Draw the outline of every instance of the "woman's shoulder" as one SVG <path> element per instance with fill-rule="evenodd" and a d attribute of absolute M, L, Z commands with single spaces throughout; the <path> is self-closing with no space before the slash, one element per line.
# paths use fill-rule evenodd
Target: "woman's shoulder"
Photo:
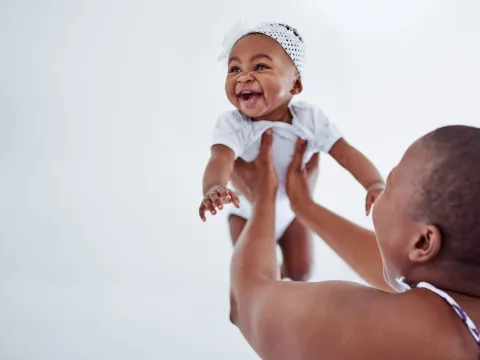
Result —
<path fill-rule="evenodd" d="M 421 289 L 413 289 L 403 293 L 376 297 L 375 301 L 369 306 L 369 311 L 375 315 L 372 319 L 372 332 L 383 332 L 382 338 L 387 341 L 384 346 L 385 351 L 398 354 L 398 358 L 439 359 L 471 359 L 473 355 L 478 356 L 480 350 L 478 345 L 468 331 L 465 325 L 451 307 L 439 296 Z M 365 341 L 372 340 L 371 335 L 365 332 Z"/>
<path fill-rule="evenodd" d="M 335 281 L 305 285 L 302 297 L 295 297 L 295 309 L 289 313 L 290 306 L 277 304 L 278 309 L 269 317 L 277 322 L 283 322 L 296 343 L 311 354 L 320 354 L 326 358 L 387 359 L 467 359 L 478 352 L 478 346 L 454 311 L 439 299 L 421 290 L 414 290 L 399 294 L 393 294 L 356 284 Z M 283 351 L 293 353 L 295 349 L 287 345 Z M 300 285 L 296 285 L 296 292 L 300 291 Z"/>
<path fill-rule="evenodd" d="M 387 293 L 374 289 L 351 288 L 351 292 L 348 300 L 356 303 L 343 313 L 338 321 L 346 321 L 344 325 L 349 326 L 357 331 L 347 330 L 346 340 L 356 333 L 358 351 L 366 355 L 357 359 L 435 359 L 439 360 L 456 359 L 476 359 L 479 353 L 479 347 L 455 311 L 436 295 L 432 294 L 420 289 L 414 289 L 403 293 L 395 294 Z M 343 294 L 339 294 L 339 298 L 331 300 L 338 303 L 347 301 L 346 293 L 348 289 L 344 289 Z M 340 305 L 335 305 L 340 312 Z"/>

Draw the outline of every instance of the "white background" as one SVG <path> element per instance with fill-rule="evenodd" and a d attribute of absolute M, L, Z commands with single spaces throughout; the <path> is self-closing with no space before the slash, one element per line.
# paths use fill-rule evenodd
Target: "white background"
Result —
<path fill-rule="evenodd" d="M 225 69 L 216 61 L 223 37 L 237 20 L 287 22 L 297 28 L 307 43 L 308 61 L 302 98 L 319 104 L 350 141 L 371 158 L 385 176 L 414 139 L 440 125 L 456 123 L 480 125 L 480 98 L 479 2 L 475 0 L 333 1 L 297 0 L 115 1 L 38 1 L 4 0 L 0 2 L 0 358 L 5 360 L 150 359 L 253 359 L 257 357 L 228 320 L 228 285 L 231 248 L 225 218 L 216 216 L 204 224 L 197 217 L 203 170 L 207 160 L 213 124 L 220 111 L 230 108 L 223 91 Z M 369 228 L 372 222 L 364 216 L 364 190 L 344 171 L 325 155 L 316 197 L 322 204 Z M 332 279 L 359 280 L 324 244 L 317 242 L 315 280 Z"/>

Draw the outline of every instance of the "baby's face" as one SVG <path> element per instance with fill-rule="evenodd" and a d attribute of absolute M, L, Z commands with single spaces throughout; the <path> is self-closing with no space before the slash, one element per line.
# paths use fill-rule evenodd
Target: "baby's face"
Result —
<path fill-rule="evenodd" d="M 293 95 L 300 93 L 302 86 L 298 72 L 293 62 L 279 43 L 266 35 L 258 34 L 252 34 L 244 37 L 235 44 L 229 56 L 228 73 L 226 80 L 226 94 L 231 103 L 239 110 L 247 116 L 253 119 L 274 120 L 278 109 L 288 104 Z"/>

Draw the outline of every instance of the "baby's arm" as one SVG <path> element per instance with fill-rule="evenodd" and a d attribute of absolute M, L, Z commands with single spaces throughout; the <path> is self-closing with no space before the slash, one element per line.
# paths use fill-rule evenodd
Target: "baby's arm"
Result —
<path fill-rule="evenodd" d="M 328 152 L 338 163 L 352 174 L 363 186 L 367 191 L 366 211 L 368 216 L 371 207 L 377 196 L 383 191 L 384 185 L 384 181 L 378 170 L 369 159 L 345 140 L 335 125 L 330 122 L 321 109 L 312 106 L 313 113 L 312 129 L 316 139 L 316 145 L 321 151 Z"/>
<path fill-rule="evenodd" d="M 345 139 L 341 138 L 331 148 L 329 153 L 338 163 L 352 174 L 363 186 L 366 189 L 376 184 L 383 184 L 384 180 L 377 169 L 367 157 L 354 147 L 348 143 Z"/>
<path fill-rule="evenodd" d="M 233 170 L 235 155 L 232 149 L 226 146 L 217 144 L 217 145 L 212 146 L 211 155 L 204 174 L 203 183 L 203 193 L 204 197 L 199 209 L 199 214 L 202 220 L 206 221 L 205 213 L 209 210 L 214 216 L 218 208 L 220 211 L 225 203 L 232 203 L 239 208 L 239 202 L 238 198 L 234 192 L 226 188 Z"/>
<path fill-rule="evenodd" d="M 384 181 L 378 170 L 368 158 L 345 140 L 341 138 L 333 145 L 329 152 L 332 157 L 335 158 L 338 163 L 352 174 L 363 186 L 367 191 L 367 196 L 366 211 L 368 216 L 371 207 L 376 198 L 384 188 Z"/>
<path fill-rule="evenodd" d="M 203 194 L 205 195 L 212 187 L 217 186 L 225 187 L 230 179 L 234 164 L 235 156 L 232 150 L 226 146 L 222 145 L 213 145 L 211 151 L 211 156 L 205 170 L 203 181 Z"/>

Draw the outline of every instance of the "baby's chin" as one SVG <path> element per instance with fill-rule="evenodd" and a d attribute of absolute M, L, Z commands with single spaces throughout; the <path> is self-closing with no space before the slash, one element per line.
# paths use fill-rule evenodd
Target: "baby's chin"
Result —
<path fill-rule="evenodd" d="M 236 108 L 244 115 L 250 118 L 255 119 L 262 119 L 262 117 L 266 115 L 266 111 L 264 109 L 246 108 L 241 106 Z"/>

